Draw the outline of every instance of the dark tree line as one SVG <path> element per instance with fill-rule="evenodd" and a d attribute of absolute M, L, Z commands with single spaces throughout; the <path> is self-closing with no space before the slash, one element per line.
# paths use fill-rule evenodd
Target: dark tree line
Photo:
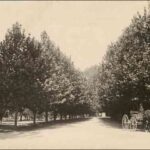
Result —
<path fill-rule="evenodd" d="M 150 15 L 145 8 L 144 10 L 144 14 L 137 13 L 133 18 L 130 25 L 125 29 L 123 33 L 117 41 L 109 46 L 106 54 L 99 68 L 97 79 L 98 83 L 98 90 L 99 102 L 103 109 L 103 110 L 113 117 L 115 117 L 129 111 L 130 109 L 131 101 L 136 100 L 143 102 L 150 102 Z M 146 106 L 150 108 L 150 107 L 148 105 Z"/>
<path fill-rule="evenodd" d="M 18 114 L 22 114 L 26 109 L 31 110 L 34 124 L 36 123 L 36 119 L 37 115 L 43 113 L 45 117 L 45 121 L 48 122 L 49 114 L 50 113 L 53 115 L 54 121 L 58 115 L 65 118 L 68 116 L 71 118 L 82 115 L 91 113 L 90 101 L 86 94 L 86 88 L 85 79 L 83 75 L 79 71 L 75 69 L 73 64 L 71 60 L 64 55 L 60 50 L 50 39 L 46 32 L 41 33 L 41 40 L 39 41 L 34 38 L 30 34 L 26 35 L 25 31 L 19 23 L 15 23 L 7 32 L 3 41 L 0 42 L 0 118 L 1 122 L 7 111 L 10 114 L 15 114 L 15 126 L 17 126 Z"/>

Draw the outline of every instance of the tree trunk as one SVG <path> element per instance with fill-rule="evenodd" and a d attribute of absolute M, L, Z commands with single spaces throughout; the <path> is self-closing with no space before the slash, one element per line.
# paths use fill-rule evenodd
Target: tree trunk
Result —
<path fill-rule="evenodd" d="M 22 118 L 23 114 L 21 112 L 20 114 L 20 121 L 22 121 Z"/>
<path fill-rule="evenodd" d="M 45 114 L 45 121 L 47 124 L 48 120 L 48 111 L 46 111 Z"/>
<path fill-rule="evenodd" d="M 67 119 L 67 115 L 64 116 L 65 120 Z"/>
<path fill-rule="evenodd" d="M 4 111 L 0 113 L 0 124 L 2 124 L 2 120 L 4 116 L 5 112 L 6 111 Z"/>
<path fill-rule="evenodd" d="M 18 110 L 16 110 L 15 113 L 15 119 L 14 124 L 16 128 L 17 126 L 18 114 Z"/>
<path fill-rule="evenodd" d="M 36 112 L 34 112 L 33 115 L 33 124 L 36 125 Z"/>
<path fill-rule="evenodd" d="M 61 121 L 63 117 L 63 116 L 61 113 L 60 118 Z"/>
<path fill-rule="evenodd" d="M 2 124 L 3 115 L 0 115 L 0 124 Z"/>
<path fill-rule="evenodd" d="M 54 115 L 54 121 L 56 121 L 57 114 L 55 112 Z"/>

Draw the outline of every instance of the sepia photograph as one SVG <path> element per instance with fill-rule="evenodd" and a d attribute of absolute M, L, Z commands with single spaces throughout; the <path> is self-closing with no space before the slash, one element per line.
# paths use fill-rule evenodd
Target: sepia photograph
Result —
<path fill-rule="evenodd" d="M 0 1 L 0 105 L 0 149 L 150 149 L 150 1 L 96 1 L 69 1 L 54 0 L 50 1 Z"/>

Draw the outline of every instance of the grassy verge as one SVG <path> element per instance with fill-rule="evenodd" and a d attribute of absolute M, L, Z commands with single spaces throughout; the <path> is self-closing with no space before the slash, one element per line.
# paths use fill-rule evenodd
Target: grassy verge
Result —
<path fill-rule="evenodd" d="M 71 123 L 75 123 L 83 121 L 88 121 L 86 120 L 92 119 L 90 117 L 88 118 L 78 118 L 74 119 L 62 120 L 58 120 L 54 121 L 52 120 L 46 123 L 47 122 L 37 122 L 36 125 L 33 125 L 33 121 L 23 122 L 25 121 L 17 121 L 19 122 L 17 123 L 22 125 L 18 125 L 16 128 L 13 124 L 14 123 L 8 122 L 4 122 L 4 123 L 0 125 L 0 133 L 5 132 L 20 131 L 25 131 L 36 130 L 46 128 L 51 126 L 52 127 L 69 124 Z"/>

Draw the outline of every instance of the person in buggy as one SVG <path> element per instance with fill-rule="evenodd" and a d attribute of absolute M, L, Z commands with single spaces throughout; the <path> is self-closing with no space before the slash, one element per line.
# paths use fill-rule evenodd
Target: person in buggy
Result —
<path fill-rule="evenodd" d="M 143 121 L 144 129 L 145 131 L 150 132 L 150 110 L 145 110 L 147 111 L 144 111 Z"/>
<path fill-rule="evenodd" d="M 144 129 L 146 132 L 150 132 L 150 105 L 149 101 L 143 101 L 142 105 L 141 103 L 140 106 L 139 110 L 142 114 L 143 112 L 143 125 Z"/>

